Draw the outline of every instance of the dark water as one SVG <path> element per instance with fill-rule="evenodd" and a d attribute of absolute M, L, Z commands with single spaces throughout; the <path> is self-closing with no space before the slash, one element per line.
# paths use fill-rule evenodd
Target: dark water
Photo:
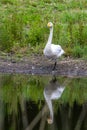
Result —
<path fill-rule="evenodd" d="M 0 74 L 0 130 L 87 130 L 87 77 L 77 78 L 62 77 L 48 76 L 41 76 L 21 75 L 12 75 L 14 74 L 4 75 Z"/>

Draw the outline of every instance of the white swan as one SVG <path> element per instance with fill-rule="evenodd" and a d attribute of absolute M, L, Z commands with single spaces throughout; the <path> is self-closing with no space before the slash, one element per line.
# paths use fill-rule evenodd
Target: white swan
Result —
<path fill-rule="evenodd" d="M 44 55 L 49 58 L 51 58 L 55 60 L 54 68 L 52 69 L 55 69 L 56 65 L 56 59 L 61 56 L 61 55 L 65 53 L 63 49 L 62 49 L 60 45 L 58 45 L 52 44 L 53 30 L 53 26 L 52 22 L 50 22 L 46 25 L 50 28 L 50 32 L 48 40 L 46 45 L 43 51 Z"/>
<path fill-rule="evenodd" d="M 51 80 L 49 84 L 45 87 L 44 92 L 44 96 L 48 106 L 50 112 L 50 116 L 47 120 L 48 124 L 52 124 L 53 122 L 54 113 L 53 112 L 52 100 L 59 99 L 61 96 L 65 88 L 65 86 L 59 85 L 59 84 L 56 80 L 56 78 L 55 78 Z"/>

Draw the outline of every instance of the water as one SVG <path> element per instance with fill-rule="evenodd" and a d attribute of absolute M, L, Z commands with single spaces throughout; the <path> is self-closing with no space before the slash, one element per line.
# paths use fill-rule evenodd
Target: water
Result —
<path fill-rule="evenodd" d="M 57 76 L 59 77 L 53 76 L 37 76 L 25 75 L 1 74 L 0 77 L 0 130 L 87 130 L 87 77 L 76 77 L 78 78 L 72 77 L 63 77 Z"/>

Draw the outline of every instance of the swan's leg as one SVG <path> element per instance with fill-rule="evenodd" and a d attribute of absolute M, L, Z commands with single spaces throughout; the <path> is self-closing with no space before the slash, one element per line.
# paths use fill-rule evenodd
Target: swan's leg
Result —
<path fill-rule="evenodd" d="M 53 68 L 53 70 L 55 70 L 57 63 L 57 61 L 55 61 Z"/>

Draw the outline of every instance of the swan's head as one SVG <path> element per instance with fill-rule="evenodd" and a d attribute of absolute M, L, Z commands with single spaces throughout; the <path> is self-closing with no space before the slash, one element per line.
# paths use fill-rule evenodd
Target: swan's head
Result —
<path fill-rule="evenodd" d="M 53 28 L 53 23 L 52 22 L 48 22 L 47 27 L 51 28 L 52 26 Z"/>
<path fill-rule="evenodd" d="M 48 124 L 52 124 L 53 122 L 53 112 L 54 111 L 50 112 L 50 115 L 47 119 Z"/>
<path fill-rule="evenodd" d="M 53 122 L 54 121 L 50 118 L 47 119 L 48 124 L 52 124 Z"/>

